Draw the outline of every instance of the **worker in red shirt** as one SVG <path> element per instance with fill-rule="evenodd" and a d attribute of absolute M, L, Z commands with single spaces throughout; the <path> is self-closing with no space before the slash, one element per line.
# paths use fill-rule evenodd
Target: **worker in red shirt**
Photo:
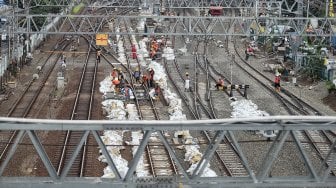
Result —
<path fill-rule="evenodd" d="M 247 61 L 249 57 L 250 56 L 254 56 L 254 52 L 253 48 L 249 45 L 246 50 L 245 53 L 246 57 L 245 55 L 245 60 Z"/>
<path fill-rule="evenodd" d="M 274 82 L 275 90 L 278 92 L 280 92 L 281 88 L 280 89 L 280 84 L 281 78 L 280 77 L 280 73 L 276 73 Z"/>
<path fill-rule="evenodd" d="M 131 49 L 132 53 L 132 58 L 135 59 L 137 58 L 137 55 L 135 45 L 133 44 Z"/>

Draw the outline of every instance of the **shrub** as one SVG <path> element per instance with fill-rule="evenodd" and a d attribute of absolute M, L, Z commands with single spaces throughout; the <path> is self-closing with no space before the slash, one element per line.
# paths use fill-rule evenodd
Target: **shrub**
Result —
<path fill-rule="evenodd" d="M 336 89 L 335 84 L 331 81 L 326 81 L 326 86 L 328 90 L 329 93 L 333 93 L 331 92 L 335 93 Z"/>

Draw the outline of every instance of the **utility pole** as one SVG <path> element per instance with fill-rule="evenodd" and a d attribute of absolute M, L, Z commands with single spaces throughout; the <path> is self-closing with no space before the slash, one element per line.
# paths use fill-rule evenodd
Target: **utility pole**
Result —
<path fill-rule="evenodd" d="M 326 0 L 325 11 L 325 15 L 326 19 L 328 16 L 328 12 L 329 8 L 328 10 L 329 4 L 329 0 Z"/>

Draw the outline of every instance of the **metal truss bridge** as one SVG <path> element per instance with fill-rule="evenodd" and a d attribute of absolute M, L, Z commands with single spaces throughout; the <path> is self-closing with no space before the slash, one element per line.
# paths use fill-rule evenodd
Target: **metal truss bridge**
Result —
<path fill-rule="evenodd" d="M 293 1 L 289 0 L 261 0 L 257 1 L 247 0 L 219 0 L 215 1 L 205 0 L 119 0 L 103 1 L 91 4 L 89 0 L 74 1 L 58 0 L 51 1 L 39 0 L 17 0 L 13 2 L 17 5 L 22 5 L 22 9 L 16 6 L 12 12 L 4 15 L 12 26 L 6 32 L 11 36 L 22 34 L 69 34 L 73 35 L 88 34 L 95 34 L 100 32 L 97 25 L 102 26 L 108 23 L 112 23 L 116 27 L 126 21 L 137 21 L 151 19 L 162 23 L 158 32 L 152 33 L 142 31 L 124 32 L 110 31 L 105 33 L 113 35 L 117 34 L 122 35 L 132 34 L 137 35 L 174 35 L 195 36 L 199 35 L 232 36 L 287 36 L 285 35 L 328 37 L 335 35 L 334 25 L 336 24 L 336 18 L 328 17 L 331 4 L 329 2 L 300 0 Z M 192 15 L 188 16 L 136 16 L 116 15 L 115 8 L 132 8 L 136 9 L 146 3 L 158 3 L 163 7 L 170 9 L 190 9 L 198 11 L 204 8 L 208 8 L 212 5 L 219 5 L 228 10 L 236 10 L 241 13 L 244 9 L 252 12 L 247 15 L 233 16 L 205 17 Z M 105 15 L 88 14 L 84 15 L 75 15 L 71 13 L 71 8 L 80 2 L 84 3 L 88 7 L 105 8 Z M 64 7 L 64 13 L 43 15 L 29 13 L 32 7 L 42 7 L 53 6 Z M 267 12 L 291 12 L 296 14 L 296 17 L 266 16 L 262 17 L 258 14 Z M 308 14 L 313 6 L 320 6 L 319 8 L 325 12 L 325 17 L 310 17 Z M 319 24 L 318 28 L 309 29 L 312 19 Z M 266 24 L 269 26 L 273 26 L 280 32 L 272 33 L 269 28 L 262 26 Z M 285 29 L 280 29 L 275 27 L 292 28 L 296 32 L 287 33 Z M 37 24 L 38 19 L 40 23 L 41 18 L 47 18 L 42 25 Z M 50 20 L 59 20 L 54 25 L 50 26 Z M 76 24 L 76 18 L 81 19 L 81 24 Z M 252 35 L 250 31 L 251 27 L 255 30 Z M 312 7 L 307 6 L 307 3 L 312 4 Z M 305 10 L 307 15 L 302 12 Z"/>
<path fill-rule="evenodd" d="M 165 177 L 171 180 L 173 186 L 192 187 L 287 187 L 334 187 L 336 183 L 336 177 L 329 174 L 336 165 L 336 139 L 334 138 L 323 161 L 318 165 L 314 165 L 298 136 L 299 131 L 306 131 L 335 130 L 336 124 L 336 117 L 294 116 L 274 116 L 266 117 L 238 119 L 205 120 L 191 121 L 84 121 L 22 119 L 8 118 L 0 118 L 0 131 L 6 131 L 13 130 L 18 131 L 18 136 L 14 141 L 9 152 L 0 164 L 0 187 L 32 187 L 37 188 L 70 187 L 77 188 L 94 187 L 98 188 L 150 186 L 160 184 L 160 180 L 153 178 L 139 178 L 134 175 L 135 170 L 152 134 L 156 133 L 176 164 L 180 174 L 173 177 Z M 190 130 L 194 131 L 211 130 L 217 133 L 204 152 L 202 158 L 193 174 L 189 174 L 181 163 L 182 159 L 177 156 L 174 148 L 163 135 L 163 131 L 178 131 L 181 130 Z M 98 132 L 105 130 L 120 130 L 143 131 L 144 135 L 132 160 L 129 164 L 129 168 L 125 176 L 121 176 L 114 161 L 108 153 L 107 147 L 103 142 Z M 67 174 L 80 150 L 89 134 L 93 135 L 101 151 L 106 158 L 116 177 L 112 179 L 97 177 L 68 177 Z M 83 136 L 75 148 L 73 155 L 66 165 L 63 171 L 58 175 L 56 171 L 44 149 L 45 147 L 37 135 L 36 131 L 55 131 L 61 131 L 68 130 L 83 131 Z M 48 172 L 49 177 L 12 177 L 2 175 L 24 136 L 27 135 Z M 228 176 L 208 177 L 200 177 L 205 167 L 214 156 L 214 152 L 222 141 L 224 136 L 228 137 L 234 146 L 248 174 L 246 177 L 232 177 Z M 256 156 L 258 160 L 263 161 L 260 166 L 252 167 L 246 157 L 248 151 L 244 151 L 236 135 L 240 131 L 252 131 L 254 130 L 275 130 L 279 131 L 265 155 L 262 159 Z M 275 162 L 281 150 L 285 147 L 284 143 L 290 139 L 297 147 L 297 152 L 307 170 L 307 175 L 269 176 Z"/>
<path fill-rule="evenodd" d="M 15 15 L 21 20 L 24 29 L 17 29 L 12 32 L 15 34 L 70 34 L 74 35 L 87 34 L 91 34 L 91 35 L 102 32 L 96 26 L 97 24 L 103 26 L 108 22 L 112 21 L 115 27 L 117 27 L 127 21 L 127 22 L 144 20 L 148 18 L 156 20 L 162 20 L 163 25 L 160 27 L 160 31 L 153 33 L 141 31 L 129 31 L 127 32 L 113 31 L 103 32 L 112 35 L 127 35 L 131 34 L 138 35 L 164 35 L 205 36 L 294 36 L 308 36 L 327 37 L 334 36 L 335 32 L 331 29 L 336 22 L 336 18 L 314 18 L 322 25 L 319 28 L 308 30 L 311 20 L 306 18 L 300 17 L 291 18 L 269 17 L 255 18 L 257 17 L 217 17 L 175 16 L 120 16 L 98 15 L 30 15 L 19 14 Z M 46 20 L 55 19 L 57 18 L 63 20 L 59 26 L 54 26 L 49 30 L 44 29 L 48 23 L 46 23 L 41 27 L 36 27 L 35 18 L 40 18 L 46 16 Z M 260 25 L 260 21 L 265 22 L 273 23 L 274 28 L 281 32 L 272 33 Z M 293 28 L 296 32 L 287 33 L 285 28 Z M 81 24 L 79 25 L 75 24 L 76 17 L 81 19 Z M 254 28 L 257 31 L 253 34 L 250 33 L 250 28 Z M 71 27 L 68 31 L 64 30 L 70 25 Z"/>

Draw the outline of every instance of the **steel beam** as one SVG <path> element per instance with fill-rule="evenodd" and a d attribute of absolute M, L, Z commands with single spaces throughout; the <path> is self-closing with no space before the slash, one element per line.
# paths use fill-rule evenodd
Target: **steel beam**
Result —
<path fill-rule="evenodd" d="M 260 0 L 258 5 L 256 1 L 250 0 L 211 0 L 213 1 L 207 0 L 165 0 L 160 2 L 162 7 L 169 8 L 178 8 L 176 9 L 183 8 L 204 8 L 212 6 L 221 6 L 224 8 L 235 8 L 239 7 L 244 8 L 255 8 L 255 6 L 262 6 L 262 3 L 274 4 L 278 4 L 282 6 L 282 9 L 290 11 L 295 11 L 294 9 L 297 5 L 299 1 L 283 0 Z M 25 3 L 28 7 L 42 6 L 40 7 L 51 6 L 67 6 L 70 2 L 79 3 L 83 3 L 83 4 L 98 8 L 107 7 L 125 8 L 134 7 L 138 7 L 143 4 L 143 0 L 116 0 L 102 1 L 98 1 L 92 4 L 92 1 L 88 0 L 71 1 L 67 0 L 52 0 L 54 1 L 48 0 L 15 0 L 16 4 L 21 4 Z M 147 0 L 148 5 L 156 1 L 151 1 Z M 307 3 L 308 0 L 303 0 L 303 3 Z"/>
<path fill-rule="evenodd" d="M 183 168 L 183 173 L 178 174 L 168 178 L 176 185 L 181 185 L 195 187 L 199 187 L 211 185 L 210 187 L 221 187 L 224 182 L 226 187 L 320 187 L 322 186 L 327 187 L 336 183 L 336 176 L 329 176 L 330 168 L 321 169 L 319 174 L 323 174 L 323 178 L 317 178 L 315 170 L 312 170 L 312 162 L 308 154 L 304 153 L 302 147 L 302 143 L 298 141 L 293 131 L 301 130 L 335 130 L 336 117 L 294 116 L 275 116 L 271 117 L 250 118 L 183 121 L 105 121 L 93 120 L 89 121 L 81 120 L 49 120 L 29 119 L 7 118 L 0 118 L 0 131 L 15 130 L 20 133 L 7 159 L 9 160 L 16 150 L 19 143 L 23 136 L 25 131 L 28 131 L 30 139 L 38 151 L 37 155 L 43 159 L 45 168 L 51 169 L 51 163 L 43 150 L 43 143 L 40 143 L 34 132 L 36 130 L 62 130 L 81 131 L 85 132 L 81 141 L 76 146 L 77 150 L 73 154 L 72 159 L 76 156 L 80 147 L 82 147 L 83 141 L 87 136 L 91 129 L 98 143 L 97 151 L 102 150 L 104 154 L 112 165 L 115 173 L 119 175 L 117 179 L 105 179 L 98 177 L 67 177 L 67 171 L 72 162 L 70 161 L 61 176 L 53 172 L 48 175 L 51 177 L 37 177 L 33 178 L 23 177 L 16 177 L 20 179 L 12 179 L 12 177 L 5 177 L 0 174 L 0 187 L 20 187 L 20 182 L 29 187 L 59 187 L 63 186 L 80 187 L 133 187 L 136 185 L 149 185 L 160 184 L 160 179 L 150 177 L 143 179 L 133 175 L 134 170 L 137 165 L 151 134 L 160 134 L 163 145 L 171 154 L 175 154 L 171 145 L 161 133 L 162 131 L 195 130 L 201 131 L 205 130 L 212 130 L 220 133 L 204 153 L 204 165 L 206 164 L 226 132 L 229 132 L 230 138 L 249 172 L 250 177 L 230 177 L 220 176 L 212 178 L 206 177 L 188 178 L 189 176 Z M 134 158 L 131 162 L 125 177 L 120 177 L 120 173 L 115 167 L 112 159 L 106 150 L 106 146 L 98 136 L 97 131 L 102 131 L 104 130 L 122 130 L 143 131 L 145 134 L 141 143 L 138 149 Z M 232 131 L 243 131 L 245 130 L 280 130 L 280 133 L 273 143 L 265 159 L 265 163 L 256 169 L 251 169 L 250 161 L 246 159 L 244 152 L 249 152 L 248 148 L 242 151 Z M 266 177 L 271 168 L 272 163 L 278 158 L 278 154 L 285 146 L 283 142 L 293 140 L 287 137 L 291 133 L 294 138 L 294 142 L 298 147 L 298 151 L 292 152 L 301 152 L 304 158 L 304 164 L 309 167 L 313 175 L 305 176 L 296 176 Z M 7 161 L 1 165 L 2 173 L 8 161 Z M 199 166 L 197 172 L 202 172 L 204 166 Z M 182 161 L 182 159 L 178 159 L 176 155 L 173 156 L 176 162 Z M 334 147 L 330 147 L 329 153 L 334 152 Z M 183 165 L 178 163 L 180 170 Z M 258 154 L 254 157 L 261 157 Z M 255 172 L 259 176 L 254 176 Z"/>
<path fill-rule="evenodd" d="M 135 185 L 153 185 L 162 183 L 160 178 L 139 178 L 133 173 L 146 146 L 149 138 L 152 133 L 158 133 L 163 141 L 163 145 L 173 156 L 174 160 L 180 168 L 186 164 L 178 163 L 184 160 L 179 155 L 175 155 L 170 142 L 161 133 L 161 131 L 196 130 L 210 130 L 217 131 L 218 134 L 209 147 L 203 154 L 204 158 L 200 163 L 206 164 L 225 133 L 229 133 L 229 138 L 232 142 L 249 173 L 250 177 L 228 177 L 219 175 L 218 177 L 204 177 L 190 178 L 186 171 L 167 178 L 176 185 L 178 184 L 187 187 L 202 187 L 212 185 L 209 187 L 222 187 L 224 183 L 226 187 L 327 187 L 336 184 L 336 177 L 328 175 L 335 162 L 334 152 L 335 148 L 335 142 L 330 149 L 328 156 L 332 156 L 331 164 L 328 169 L 320 171 L 319 177 L 313 168 L 311 159 L 303 149 L 302 144 L 297 138 L 293 131 L 301 130 L 335 130 L 335 123 L 336 117 L 296 116 L 273 116 L 269 117 L 238 119 L 199 120 L 191 121 L 107 121 L 93 120 L 89 121 L 81 120 L 49 120 L 29 119 L 7 118 L 0 118 L 0 131 L 15 130 L 19 132 L 19 134 L 5 161 L 1 163 L 0 178 L 0 187 L 63 187 L 67 186 L 84 188 L 88 187 L 135 187 Z M 78 150 L 82 145 L 90 130 L 94 135 L 98 143 L 97 147 L 102 151 L 117 175 L 119 173 L 106 150 L 106 146 L 98 136 L 97 131 L 110 130 L 124 130 L 141 131 L 145 132 L 143 139 L 139 147 L 134 158 L 131 162 L 126 176 L 113 179 L 106 179 L 99 177 L 67 177 L 67 170 L 71 165 L 71 159 L 61 176 L 57 175 L 54 171 L 47 177 L 9 177 L 2 175 L 6 166 L 17 149 L 17 147 L 25 132 L 27 130 L 29 138 L 42 158 L 46 169 L 52 170 L 51 163 L 45 153 L 43 143 L 40 142 L 34 132 L 36 130 L 60 130 L 81 131 L 85 132 L 80 142 L 76 145 L 77 151 L 73 153 L 72 160 L 76 157 Z M 264 163 L 259 166 L 254 166 L 245 158 L 247 150 L 242 150 L 239 145 L 240 140 L 235 138 L 236 131 L 243 131 L 246 130 L 280 130 L 278 137 L 274 140 L 272 145 L 265 158 Z M 299 174 L 277 177 L 276 176 L 266 177 L 272 165 L 277 157 L 280 150 L 285 148 L 284 142 L 292 142 L 298 146 L 294 152 L 300 153 L 304 159 L 302 162 L 308 167 L 312 175 L 306 176 Z M 196 172 L 202 172 L 204 166 L 199 166 Z M 293 140 L 288 137 L 289 133 L 293 136 Z M 253 157 L 250 152 L 249 156 Z M 255 155 L 256 158 L 261 156 Z M 254 176 L 255 172 L 258 176 Z"/>
<path fill-rule="evenodd" d="M 0 131 L 11 130 L 59 130 L 61 131 L 66 130 L 80 131 L 91 130 L 101 131 L 106 130 L 154 130 L 158 131 L 175 130 L 225 130 L 232 131 L 255 130 L 298 130 L 296 131 L 305 130 L 334 130 L 336 126 L 336 116 L 271 116 L 267 117 L 250 118 L 228 119 L 204 120 L 172 121 L 163 120 L 157 121 L 119 121 L 97 120 L 92 120 L 88 121 L 84 120 L 64 120 L 60 121 L 56 120 L 13 118 L 0 117 Z"/>
<path fill-rule="evenodd" d="M 315 18 L 319 23 L 319 29 L 313 29 L 313 33 L 307 29 L 311 21 L 310 18 L 302 17 L 289 18 L 273 17 L 262 17 L 263 21 L 271 23 L 273 30 L 277 30 L 280 32 L 271 32 L 270 27 L 266 28 L 259 25 L 260 19 L 262 18 L 250 17 L 228 17 L 224 16 L 216 17 L 177 16 L 118 16 L 112 17 L 108 15 L 34 15 L 16 14 L 15 16 L 16 20 L 20 20 L 21 26 L 22 27 L 12 32 L 16 34 L 70 34 L 74 35 L 87 34 L 93 35 L 101 31 L 93 26 L 97 25 L 104 25 L 112 21 L 115 27 L 122 27 L 125 21 L 129 23 L 132 21 L 138 21 L 139 24 L 141 20 L 152 19 L 158 21 L 162 21 L 162 32 L 154 33 L 134 30 L 134 31 L 117 32 L 113 31 L 103 32 L 112 35 L 127 35 L 131 34 L 138 35 L 163 35 L 208 36 L 306 36 L 327 37 L 334 36 L 335 32 L 331 29 L 336 22 L 336 18 Z M 58 18 L 62 20 L 62 24 L 55 26 L 51 29 L 49 31 L 45 29 L 49 23 L 45 22 L 41 27 L 37 27 L 35 20 L 42 17 L 48 18 L 45 20 L 50 20 Z M 291 28 L 296 31 L 294 32 L 287 33 L 285 28 Z M 78 25 L 75 21 L 80 19 L 82 24 Z M 250 28 L 255 30 L 254 34 L 250 34 Z M 191 27 L 187 24 L 184 23 L 191 23 Z"/>

